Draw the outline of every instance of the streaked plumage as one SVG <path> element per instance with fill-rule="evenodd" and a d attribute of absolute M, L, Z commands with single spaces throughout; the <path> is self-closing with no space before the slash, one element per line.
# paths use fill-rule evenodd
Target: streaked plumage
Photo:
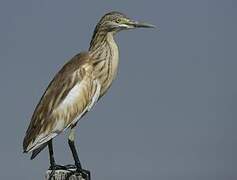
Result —
<path fill-rule="evenodd" d="M 90 59 L 88 53 L 82 53 L 77 55 L 62 68 L 50 84 L 37 107 L 33 115 L 32 120 L 26 133 L 26 136 L 24 142 L 24 149 L 27 151 L 31 151 L 35 149 L 64 130 L 67 127 L 71 126 L 75 123 L 74 119 L 83 113 L 93 101 L 93 97 L 96 95 L 99 95 L 96 90 L 100 92 L 100 85 L 97 79 L 93 74 L 93 66 L 89 59 Z"/>
<path fill-rule="evenodd" d="M 77 122 L 84 114 L 90 110 L 97 101 L 109 88 L 117 73 L 119 57 L 118 48 L 113 37 L 116 32 L 125 29 L 129 29 L 137 27 L 152 27 L 151 25 L 138 23 L 127 18 L 124 14 L 117 12 L 111 12 L 102 17 L 95 29 L 90 45 L 89 51 L 81 53 L 75 56 L 67 63 L 63 67 L 56 75 L 49 85 L 36 108 L 34 112 L 29 126 L 26 132 L 23 144 L 23 148 L 25 152 L 33 152 L 32 159 L 56 136 L 66 129 L 69 128 L 73 129 Z M 69 140 L 74 141 L 74 130 L 69 136 Z M 75 163 L 79 169 L 80 163 L 75 158 Z M 51 162 L 51 167 L 53 164 L 55 162 Z"/>

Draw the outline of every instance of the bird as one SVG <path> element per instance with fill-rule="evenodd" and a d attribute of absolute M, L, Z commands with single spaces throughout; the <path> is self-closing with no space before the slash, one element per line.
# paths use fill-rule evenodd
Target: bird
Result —
<path fill-rule="evenodd" d="M 42 150 L 48 146 L 49 153 L 50 169 L 54 171 L 64 167 L 56 164 L 54 156 L 53 143 L 53 139 L 58 135 L 67 129 L 69 129 L 68 142 L 75 163 L 74 167 L 76 168 L 77 172 L 88 177 L 90 173 L 88 170 L 82 168 L 76 148 L 75 143 L 75 128 L 79 121 L 98 101 L 107 91 L 110 87 L 117 74 L 119 61 L 119 50 L 114 38 L 115 34 L 123 30 L 126 30 L 138 28 L 155 28 L 155 26 L 151 24 L 133 20 L 121 12 L 113 11 L 105 14 L 99 21 L 94 30 L 90 43 L 88 51 L 77 54 L 68 61 L 58 72 L 49 84 L 36 107 L 34 111 L 29 125 L 26 131 L 23 143 L 23 149 L 24 153 L 32 153 L 31 159 L 34 159 Z"/>

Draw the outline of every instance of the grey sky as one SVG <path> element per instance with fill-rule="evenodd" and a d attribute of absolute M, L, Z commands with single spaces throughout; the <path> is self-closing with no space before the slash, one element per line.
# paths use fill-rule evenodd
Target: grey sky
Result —
<path fill-rule="evenodd" d="M 120 49 L 120 65 L 118 77 L 109 92 L 81 122 L 77 132 L 77 145 L 82 163 L 86 168 L 90 169 L 94 180 L 109 180 L 133 179 L 140 180 L 148 178 L 163 180 L 233 180 L 237 178 L 237 136 L 236 132 L 237 100 L 236 70 L 237 64 L 237 20 L 237 2 L 233 0 L 219 1 L 203 0 L 119 1 L 100 0 L 96 1 L 56 0 L 23 0 L 19 1 L 7 0 L 0 0 L 0 74 L 1 90 L 0 97 L 1 115 L 0 138 L 1 145 L 0 152 L 1 167 L 0 179 L 15 179 L 38 180 L 43 179 L 44 172 L 48 167 L 48 153 L 46 149 L 33 161 L 29 161 L 29 156 L 22 154 L 22 141 L 33 111 L 41 96 L 49 82 L 62 65 L 74 55 L 83 50 L 87 50 L 92 33 L 96 23 L 103 14 L 111 10 L 119 10 L 134 19 L 150 22 L 160 27 L 160 31 L 145 29 L 123 32 L 115 36 Z M 55 142 L 55 156 L 59 164 L 65 164 L 73 162 L 66 140 L 65 136 L 59 136 Z"/>

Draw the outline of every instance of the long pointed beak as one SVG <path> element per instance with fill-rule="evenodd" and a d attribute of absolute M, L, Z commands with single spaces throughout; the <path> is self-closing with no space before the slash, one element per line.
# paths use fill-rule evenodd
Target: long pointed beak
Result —
<path fill-rule="evenodd" d="M 156 26 L 148 23 L 140 22 L 136 22 L 136 20 L 133 24 L 134 27 L 137 28 L 156 28 Z"/>

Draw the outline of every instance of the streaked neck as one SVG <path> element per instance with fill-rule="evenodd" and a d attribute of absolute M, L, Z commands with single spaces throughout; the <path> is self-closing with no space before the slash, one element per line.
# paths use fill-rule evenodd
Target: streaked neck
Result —
<path fill-rule="evenodd" d="M 118 67 L 119 57 L 118 47 L 114 40 L 114 34 L 112 33 L 108 33 L 106 34 L 96 34 L 92 40 L 91 43 L 90 49 L 89 49 L 92 61 L 94 62 L 94 68 L 96 77 L 98 78 L 102 86 L 101 89 L 101 95 L 103 95 L 107 90 L 116 76 Z"/>
<path fill-rule="evenodd" d="M 113 39 L 114 34 L 113 32 L 97 31 L 95 30 L 94 34 L 93 35 L 91 40 L 90 45 L 89 51 L 92 52 L 100 50 L 104 50 L 102 49 L 107 45 L 113 43 L 111 44 L 115 43 L 114 38 Z"/>

